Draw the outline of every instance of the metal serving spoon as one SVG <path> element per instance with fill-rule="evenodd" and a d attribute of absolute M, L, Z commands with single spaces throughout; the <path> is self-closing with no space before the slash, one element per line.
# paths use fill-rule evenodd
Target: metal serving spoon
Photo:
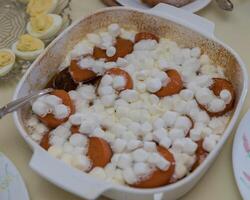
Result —
<path fill-rule="evenodd" d="M 8 114 L 9 113 L 13 112 L 20 108 L 32 100 L 32 99 L 40 97 L 53 91 L 55 89 L 49 88 L 47 89 L 41 90 L 33 93 L 29 95 L 24 97 L 11 102 L 4 106 L 5 107 L 0 108 L 0 119 L 4 116 Z"/>
<path fill-rule="evenodd" d="M 234 7 L 232 2 L 229 0 L 216 0 L 217 3 L 221 9 L 228 11 L 232 11 Z"/>

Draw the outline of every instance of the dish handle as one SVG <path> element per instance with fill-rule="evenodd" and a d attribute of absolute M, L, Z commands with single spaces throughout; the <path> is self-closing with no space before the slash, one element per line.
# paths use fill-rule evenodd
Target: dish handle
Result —
<path fill-rule="evenodd" d="M 148 11 L 151 15 L 152 14 L 167 18 L 177 22 L 184 26 L 187 26 L 207 36 L 212 38 L 214 37 L 214 33 L 215 27 L 214 23 L 208 20 L 197 15 L 176 7 L 168 5 L 163 3 L 160 3 Z"/>
<path fill-rule="evenodd" d="M 84 173 L 79 170 L 74 169 L 61 161 L 54 158 L 50 155 L 44 150 L 39 148 L 36 148 L 29 164 L 32 169 L 40 175 L 45 178 L 51 182 L 64 189 L 86 199 L 94 199 L 98 198 L 101 194 L 111 188 L 110 184 L 106 182 L 104 183 L 101 181 Z"/>

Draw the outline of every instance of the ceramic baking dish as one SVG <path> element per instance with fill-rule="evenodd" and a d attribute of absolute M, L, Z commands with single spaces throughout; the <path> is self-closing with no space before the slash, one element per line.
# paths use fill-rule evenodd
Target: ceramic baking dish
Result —
<path fill-rule="evenodd" d="M 29 106 L 19 111 L 14 113 L 14 117 L 15 123 L 20 133 L 25 140 L 31 147 L 34 153 L 30 162 L 31 168 L 43 177 L 47 179 L 56 185 L 79 196 L 89 199 L 94 199 L 101 195 L 104 195 L 113 199 L 126 200 L 145 200 L 154 198 L 160 196 L 165 200 L 176 199 L 188 192 L 199 180 L 211 165 L 219 153 L 231 132 L 235 124 L 247 93 L 248 78 L 245 66 L 238 54 L 228 46 L 214 37 L 214 25 L 210 22 L 198 16 L 176 8 L 164 4 L 160 4 L 153 9 L 145 11 L 120 7 L 103 9 L 77 21 L 56 38 L 31 66 L 20 82 L 15 92 L 14 99 L 19 98 L 33 91 L 43 88 L 51 77 L 56 73 L 60 64 L 65 57 L 66 53 L 88 33 L 95 31 L 112 23 L 118 23 L 124 27 L 134 28 L 140 31 L 148 31 L 160 36 L 167 36 L 182 46 L 191 47 L 199 46 L 204 52 L 206 52 L 215 63 L 225 68 L 226 75 L 233 84 L 236 90 L 237 98 L 232 117 L 223 136 L 215 149 L 211 152 L 207 158 L 195 171 L 185 178 L 171 185 L 153 189 L 137 189 L 125 186 L 116 185 L 103 181 L 97 179 L 66 165 L 62 162 L 53 158 L 28 136 L 27 132 L 24 125 L 24 120 L 28 114 Z"/>

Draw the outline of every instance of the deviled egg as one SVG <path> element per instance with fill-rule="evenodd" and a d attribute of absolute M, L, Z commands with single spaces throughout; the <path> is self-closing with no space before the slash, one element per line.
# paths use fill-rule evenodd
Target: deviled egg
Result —
<path fill-rule="evenodd" d="M 27 25 L 27 31 L 30 35 L 40 39 L 45 39 L 43 40 L 49 39 L 53 37 L 57 34 L 60 29 L 62 25 L 62 20 L 61 16 L 54 14 L 43 14 L 39 15 L 32 17 L 31 18 Z"/>
<path fill-rule="evenodd" d="M 19 40 L 12 45 L 12 50 L 16 55 L 18 57 L 24 60 L 33 60 L 39 56 L 42 52 L 44 49 L 44 42 L 39 39 L 27 34 L 23 34 L 19 39 Z"/>
<path fill-rule="evenodd" d="M 31 16 L 36 16 L 36 15 L 52 13 L 56 8 L 58 3 L 58 0 L 29 0 L 29 1 L 26 12 Z"/>
<path fill-rule="evenodd" d="M 0 76 L 4 76 L 5 75 L 13 68 L 15 61 L 15 54 L 9 49 L 0 49 Z"/>

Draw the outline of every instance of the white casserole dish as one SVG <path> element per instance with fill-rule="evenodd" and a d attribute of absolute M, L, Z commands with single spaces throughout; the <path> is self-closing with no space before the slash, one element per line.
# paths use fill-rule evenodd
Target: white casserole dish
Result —
<path fill-rule="evenodd" d="M 164 4 L 160 4 L 149 11 L 118 7 L 116 8 L 106 8 L 92 14 L 74 23 L 52 42 L 33 64 L 23 77 L 18 86 L 14 96 L 14 100 L 19 98 L 33 91 L 43 88 L 51 77 L 55 74 L 60 64 L 63 60 L 65 56 L 73 47 L 77 43 L 83 38 L 86 33 L 92 32 L 100 28 L 105 27 L 111 23 L 118 23 L 126 27 L 136 28 L 140 31 L 148 31 L 156 34 L 160 36 L 168 35 L 168 37 L 183 46 L 193 47 L 198 46 L 202 48 L 217 65 L 224 67 L 226 75 L 233 84 L 236 90 L 236 104 L 230 122 L 227 127 L 223 136 L 214 150 L 209 155 L 206 159 L 195 171 L 185 178 L 171 185 L 153 189 L 139 189 L 113 184 L 99 180 L 73 168 L 66 165 L 62 162 L 53 158 L 29 137 L 25 128 L 24 121 L 28 113 L 29 106 L 19 111 L 14 113 L 14 121 L 20 133 L 25 140 L 31 147 L 34 152 L 30 164 L 32 169 L 42 176 L 58 186 L 79 196 L 89 199 L 94 199 L 101 195 L 120 200 L 127 199 L 143 200 L 152 199 L 159 194 L 165 200 L 176 199 L 188 192 L 199 180 L 211 165 L 219 153 L 231 132 L 235 124 L 247 93 L 248 80 L 246 68 L 243 62 L 236 52 L 224 43 L 219 41 L 214 35 L 214 25 L 210 22 L 193 14 L 187 12 Z"/>

